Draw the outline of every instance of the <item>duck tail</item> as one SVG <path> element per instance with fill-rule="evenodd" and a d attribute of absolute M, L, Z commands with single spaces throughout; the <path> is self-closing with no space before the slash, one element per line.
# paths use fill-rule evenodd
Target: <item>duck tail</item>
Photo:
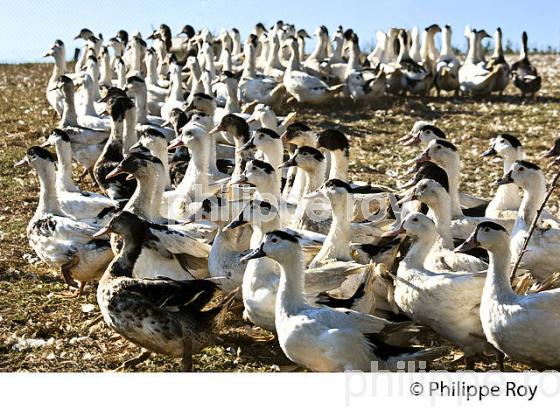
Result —
<path fill-rule="evenodd" d="M 227 318 L 227 314 L 236 298 L 240 295 L 240 286 L 227 295 L 218 305 L 213 308 L 203 312 L 205 316 L 211 319 L 214 329 L 218 329 L 224 326 L 225 322 Z"/>
<path fill-rule="evenodd" d="M 413 352 L 400 354 L 387 358 L 385 363 L 387 368 L 392 371 L 403 370 L 407 370 L 417 371 L 426 369 L 426 366 L 419 366 L 423 362 L 430 362 L 443 356 L 449 352 L 450 348 L 446 346 L 442 346 L 438 347 L 434 347 L 421 350 L 417 350 Z M 413 366 L 411 366 L 411 362 L 415 362 Z M 409 349 L 415 349 L 414 347 Z"/>

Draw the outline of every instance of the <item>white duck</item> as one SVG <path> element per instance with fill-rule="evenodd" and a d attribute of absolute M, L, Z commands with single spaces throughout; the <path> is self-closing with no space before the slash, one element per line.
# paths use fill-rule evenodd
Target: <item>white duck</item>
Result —
<path fill-rule="evenodd" d="M 511 359 L 525 363 L 539 369 L 560 369 L 560 352 L 558 342 L 560 335 L 560 328 L 556 325 L 560 319 L 560 288 L 532 294 L 518 295 L 512 290 L 510 282 L 510 258 L 509 237 L 507 231 L 499 225 L 491 222 L 480 223 L 471 237 L 457 250 L 466 250 L 479 246 L 487 250 L 490 256 L 490 263 L 480 302 L 480 317 L 485 336 L 490 343 Z"/>
<path fill-rule="evenodd" d="M 459 81 L 458 74 L 460 66 L 461 65 L 455 54 L 452 45 L 452 28 L 447 24 L 442 31 L 442 46 L 440 54 L 435 63 L 435 74 L 434 83 L 439 97 L 440 91 L 454 91 L 457 93 L 459 89 Z"/>
<path fill-rule="evenodd" d="M 15 167 L 31 166 L 36 170 L 40 183 L 39 203 L 35 212 L 27 227 L 27 234 L 30 244 L 41 260 L 51 267 L 59 270 L 65 282 L 69 285 L 76 286 L 75 280 L 80 282 L 78 296 L 81 295 L 86 283 L 100 278 L 103 272 L 113 257 L 108 238 L 94 239 L 92 236 L 98 228 L 88 224 L 74 220 L 65 214 L 60 207 L 56 192 L 55 159 L 48 151 L 43 148 L 35 146 L 28 149 L 25 157 L 17 163 Z"/>
<path fill-rule="evenodd" d="M 459 70 L 458 75 L 461 92 L 468 94 L 479 95 L 488 95 L 493 90 L 495 82 L 500 72 L 497 67 L 490 71 L 486 68 L 484 63 L 481 64 L 478 57 L 480 44 L 477 38 L 477 32 L 474 30 L 469 33 L 469 48 L 467 56 L 463 64 Z"/>
<path fill-rule="evenodd" d="M 486 269 L 488 264 L 473 256 L 469 255 L 457 254 L 453 252 L 454 246 L 452 231 L 452 226 L 450 202 L 449 196 L 445 188 L 436 181 L 431 179 L 422 179 L 416 185 L 414 189 L 412 199 L 416 199 L 426 204 L 430 209 L 430 214 L 435 224 L 438 236 L 432 249 L 426 258 L 424 265 L 427 269 L 435 271 L 455 271 L 478 272 Z"/>
<path fill-rule="evenodd" d="M 473 369 L 474 365 L 473 355 L 492 349 L 484 337 L 478 309 L 485 279 L 483 275 L 461 272 L 435 272 L 425 267 L 425 260 L 432 251 L 437 234 L 433 221 L 421 213 L 414 213 L 407 216 L 399 229 L 386 235 L 393 236 L 404 233 L 413 239 L 413 244 L 398 267 L 395 288 L 395 301 L 405 314 L 417 322 L 429 326 L 439 334 L 450 340 L 464 351 L 467 369 Z"/>
<path fill-rule="evenodd" d="M 508 172 L 498 180 L 497 184 L 514 184 L 523 189 L 523 197 L 511 234 L 511 243 L 510 247 L 512 256 L 517 258 L 533 221 L 539 208 L 543 202 L 546 194 L 546 184 L 544 174 L 538 166 L 530 162 L 522 160 L 516 160 Z M 560 228 L 542 228 L 537 226 L 532 235 L 527 248 L 527 252 L 523 254 L 520 267 L 528 269 L 537 279 L 542 280 L 558 271 L 558 265 L 560 261 L 560 252 L 557 252 L 560 244 Z"/>
<path fill-rule="evenodd" d="M 43 56 L 44 57 L 52 56 L 54 58 L 55 62 L 51 76 L 49 79 L 47 87 L 47 99 L 52 108 L 57 112 L 59 116 L 62 116 L 63 110 L 63 94 L 56 86 L 59 77 L 66 73 L 65 49 L 64 44 L 61 40 L 56 40 L 54 44 Z"/>
<path fill-rule="evenodd" d="M 299 58 L 299 53 L 297 40 L 290 38 L 287 42 L 287 46 L 291 47 L 291 56 L 288 65 L 284 74 L 284 84 L 289 94 L 299 103 L 306 103 L 319 104 L 330 100 L 333 96 L 344 88 L 346 84 L 341 84 L 331 87 L 322 81 L 317 77 L 309 74 L 302 70 Z"/>
<path fill-rule="evenodd" d="M 275 325 L 280 345 L 287 357 L 294 362 L 315 371 L 345 371 L 354 370 L 371 371 L 373 365 L 380 369 L 394 369 L 397 361 L 428 360 L 442 354 L 440 349 L 421 351 L 414 349 L 400 349 L 391 347 L 392 353 L 383 350 L 386 345 L 375 338 L 384 328 L 387 332 L 391 327 L 391 323 L 383 319 L 346 309 L 335 309 L 315 306 L 309 303 L 304 296 L 303 283 L 304 273 L 302 248 L 297 237 L 284 231 L 272 231 L 265 235 L 259 247 L 245 257 L 243 261 L 268 256 L 280 264 L 281 274 L 275 311 Z"/>

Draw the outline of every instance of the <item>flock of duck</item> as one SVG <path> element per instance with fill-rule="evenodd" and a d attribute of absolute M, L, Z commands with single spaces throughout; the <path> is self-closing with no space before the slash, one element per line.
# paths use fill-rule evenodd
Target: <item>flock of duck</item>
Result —
<path fill-rule="evenodd" d="M 460 191 L 461 165 L 459 150 L 436 125 L 419 120 L 400 142 L 405 145 L 423 145 L 423 152 L 411 161 L 414 178 L 397 192 L 387 187 L 351 181 L 348 173 L 350 142 L 338 129 L 315 129 L 295 120 L 295 112 L 280 118 L 273 109 L 288 95 L 299 103 L 322 103 L 341 91 L 355 99 L 377 98 L 385 92 L 427 94 L 431 88 L 473 94 L 501 93 L 511 78 L 523 93 L 535 94 L 541 79 L 528 61 L 525 32 L 520 60 L 510 67 L 503 58 L 500 28 L 496 33 L 495 56 L 486 61 L 479 41 L 488 35 L 484 30 L 468 30 L 469 53 L 461 65 L 451 47 L 451 27 L 428 26 L 420 46 L 418 30 L 393 29 L 377 35 L 378 44 L 363 65 L 356 33 L 339 28 L 331 43 L 326 27 L 316 29 L 317 44 L 311 55 L 304 56 L 306 33 L 280 21 L 268 30 L 259 23 L 243 45 L 236 28 L 218 35 L 186 26 L 176 38 L 165 24 L 151 34 L 152 48 L 136 33 L 120 32 L 106 44 L 86 28 L 77 35 L 86 43 L 73 73 L 66 70 L 64 42 L 57 40 L 47 54 L 56 59 L 46 96 L 61 118 L 42 146 L 31 146 L 17 166 L 34 168 L 41 184 L 37 209 L 26 230 L 31 246 L 43 262 L 60 271 L 61 277 L 81 295 L 87 283 L 97 282 L 97 299 L 105 324 L 146 352 L 126 365 L 134 365 L 153 352 L 181 359 L 184 370 L 192 369 L 192 353 L 215 343 L 231 305 L 242 303 L 244 320 L 275 333 L 283 353 L 295 364 L 314 371 L 335 371 L 403 368 L 401 363 L 433 360 L 449 352 L 446 346 L 415 347 L 423 330 L 430 329 L 462 350 L 469 369 L 482 354 L 496 354 L 501 369 L 504 355 L 538 369 L 559 368 L 560 291 L 545 290 L 560 262 L 560 221 L 548 210 L 543 211 L 520 266 L 539 282 L 519 293 L 519 273 L 515 292 L 510 282 L 510 263 L 522 252 L 523 242 L 547 191 L 543 171 L 525 159 L 521 142 L 510 134 L 497 135 L 484 155 L 502 158 L 504 174 L 491 201 Z M 76 163 L 85 169 L 80 179 L 91 177 L 101 193 L 83 191 L 71 175 Z M 438 54 L 433 37 L 442 30 L 443 48 Z M 560 155 L 554 147 L 549 155 Z"/>

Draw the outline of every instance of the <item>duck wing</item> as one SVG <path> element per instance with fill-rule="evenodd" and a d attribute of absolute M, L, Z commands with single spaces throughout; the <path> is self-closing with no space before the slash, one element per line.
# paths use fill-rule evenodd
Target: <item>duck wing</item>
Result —
<path fill-rule="evenodd" d="M 142 298 L 146 299 L 158 306 L 162 308 L 173 308 L 181 307 L 188 305 L 198 310 L 208 303 L 212 298 L 218 286 L 214 282 L 206 280 L 196 280 L 178 281 L 167 278 L 157 278 L 155 279 L 146 279 L 126 281 L 121 284 L 123 290 L 140 294 Z"/>

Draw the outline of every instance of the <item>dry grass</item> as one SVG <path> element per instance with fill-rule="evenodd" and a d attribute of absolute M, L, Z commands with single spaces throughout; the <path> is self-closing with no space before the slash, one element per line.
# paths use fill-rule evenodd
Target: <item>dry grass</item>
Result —
<path fill-rule="evenodd" d="M 90 288 L 83 299 L 66 299 L 64 283 L 35 258 L 27 243 L 24 229 L 36 206 L 38 184 L 34 174 L 13 170 L 13 163 L 21 158 L 28 146 L 39 143 L 56 121 L 54 113 L 49 107 L 44 92 L 52 66 L 45 64 L 27 65 L 0 65 L 0 122 L 2 126 L 0 141 L 0 184 L 2 191 L 0 222 L 0 371 L 104 371 L 114 369 L 125 360 L 139 353 L 138 349 L 112 332 L 102 323 L 90 327 L 88 321 L 98 315 L 94 289 Z M 316 127 L 336 127 L 346 132 L 352 141 L 351 170 L 357 179 L 395 186 L 405 168 L 404 162 L 418 153 L 417 148 L 400 147 L 395 140 L 406 132 L 416 119 L 434 120 L 459 147 L 464 163 L 463 189 L 478 195 L 488 196 L 493 192 L 492 182 L 501 175 L 501 165 L 477 158 L 495 132 L 509 132 L 520 138 L 526 148 L 529 158 L 544 166 L 536 156 L 551 144 L 555 135 L 560 107 L 558 75 L 560 68 L 557 56 L 535 56 L 535 61 L 544 77 L 544 86 L 536 101 L 522 101 L 511 85 L 505 96 L 480 100 L 444 98 L 390 98 L 375 105 L 366 107 L 341 101 L 320 109 L 301 109 L 299 117 Z M 273 371 L 294 369 L 269 333 L 244 324 L 238 312 L 231 314 L 218 346 L 206 349 L 195 357 L 194 371 Z M 155 355 L 138 368 L 143 371 L 175 371 L 180 368 L 178 362 Z M 452 362 L 458 352 L 453 352 L 433 365 L 438 369 L 458 370 L 462 368 L 462 361 Z M 487 359 L 477 367 L 483 370 L 496 368 L 493 359 Z M 523 370 L 519 364 L 507 362 L 505 367 L 510 370 Z M 550 202 L 555 211 L 558 207 L 557 197 Z"/>

